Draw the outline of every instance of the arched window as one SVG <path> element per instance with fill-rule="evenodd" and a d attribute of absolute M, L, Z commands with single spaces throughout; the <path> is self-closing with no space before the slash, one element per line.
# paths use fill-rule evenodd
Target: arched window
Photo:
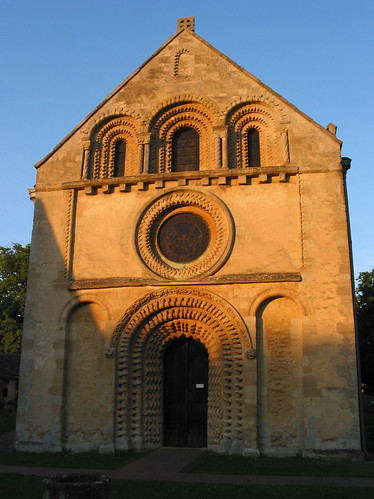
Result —
<path fill-rule="evenodd" d="M 114 165 L 113 176 L 116 177 L 120 177 L 124 176 L 125 168 L 126 143 L 124 140 L 119 140 L 115 145 Z"/>
<path fill-rule="evenodd" d="M 199 135 L 193 128 L 184 127 L 174 133 L 172 140 L 172 172 L 194 171 L 199 170 Z"/>
<path fill-rule="evenodd" d="M 248 153 L 248 167 L 260 167 L 260 147 L 259 134 L 256 128 L 250 128 L 247 133 Z"/>

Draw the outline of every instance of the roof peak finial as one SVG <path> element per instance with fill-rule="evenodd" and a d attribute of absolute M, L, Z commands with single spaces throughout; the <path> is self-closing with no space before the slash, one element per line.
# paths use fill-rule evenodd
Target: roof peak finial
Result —
<path fill-rule="evenodd" d="M 178 18 L 177 21 L 177 31 L 179 31 L 183 29 L 189 30 L 193 32 L 194 32 L 195 28 L 195 18 L 193 17 L 187 17 L 183 18 Z"/>

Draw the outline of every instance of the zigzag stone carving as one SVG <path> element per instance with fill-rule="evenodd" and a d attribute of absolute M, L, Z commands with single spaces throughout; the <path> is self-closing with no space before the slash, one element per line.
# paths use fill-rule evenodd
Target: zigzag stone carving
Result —
<path fill-rule="evenodd" d="M 163 354 L 168 344 L 176 338 L 184 337 L 197 339 L 206 346 L 209 356 L 208 440 L 208 445 L 223 445 L 222 443 L 242 441 L 243 406 L 243 363 L 245 352 L 251 345 L 251 339 L 244 323 L 236 311 L 224 300 L 210 292 L 188 288 L 174 288 L 150 293 L 139 300 L 126 312 L 113 333 L 112 346 L 116 349 L 117 359 L 117 393 L 116 436 L 117 447 L 123 447 L 139 449 L 162 445 L 162 376 Z"/>
<path fill-rule="evenodd" d="M 227 259 L 233 243 L 233 223 L 227 207 L 215 196 L 197 189 L 185 188 L 179 188 L 160 196 L 147 207 L 140 218 L 136 232 L 136 243 L 138 254 L 146 266 L 158 276 L 175 280 L 188 279 L 214 273 Z M 161 252 L 157 243 L 157 234 L 165 219 L 182 211 L 193 213 L 203 218 L 209 228 L 210 236 L 210 241 L 204 253 L 196 260 L 182 264 L 170 261 Z"/>
<path fill-rule="evenodd" d="M 284 164 L 283 144 L 280 134 L 276 132 L 276 119 L 274 110 L 263 104 L 257 102 L 244 104 L 231 114 L 229 132 L 230 155 L 232 164 L 236 161 L 237 168 L 246 168 L 250 166 L 248 163 L 248 148 L 247 133 L 250 128 L 255 128 L 259 131 L 260 141 L 261 165 L 267 165 Z"/>
<path fill-rule="evenodd" d="M 87 173 L 90 178 L 96 179 L 113 177 L 114 167 L 115 145 L 117 141 L 122 140 L 126 142 L 126 154 L 125 175 L 134 175 L 137 171 L 137 140 L 136 135 L 138 130 L 138 126 L 135 118 L 128 116 L 119 116 L 103 124 L 101 128 L 96 131 L 96 135 L 92 133 L 91 140 L 90 164 Z"/>
<path fill-rule="evenodd" d="M 208 108 L 198 102 L 185 102 L 174 106 L 164 111 L 160 116 L 156 115 L 151 131 L 153 136 L 151 147 L 151 170 L 163 173 L 171 171 L 171 147 L 173 134 L 181 127 L 187 127 L 195 129 L 200 138 L 200 158 L 199 156 L 200 169 L 207 170 L 214 168 L 214 149 L 213 112 Z"/>

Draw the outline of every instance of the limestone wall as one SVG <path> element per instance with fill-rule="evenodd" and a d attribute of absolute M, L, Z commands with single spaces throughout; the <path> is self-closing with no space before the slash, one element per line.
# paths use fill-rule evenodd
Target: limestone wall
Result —
<path fill-rule="evenodd" d="M 108 452 L 118 448 L 150 448 L 162 445 L 162 354 L 169 341 L 182 335 L 200 339 L 209 353 L 208 447 L 219 451 L 284 455 L 332 450 L 360 450 L 359 438 L 355 346 L 347 225 L 339 140 L 190 31 L 183 30 L 169 40 L 150 60 L 126 80 L 37 166 L 34 224 L 23 343 L 17 433 L 19 450 L 99 449 Z M 205 219 L 211 238 L 206 252 L 194 262 L 179 266 L 160 256 L 153 238 L 164 218 L 181 209 Z M 200 136 L 200 171 L 176 173 L 171 171 L 171 143 L 173 132 L 182 126 L 191 126 Z M 256 127 L 260 136 L 261 167 L 248 165 L 247 126 Z M 125 177 L 113 177 L 113 136 L 126 141 Z"/>

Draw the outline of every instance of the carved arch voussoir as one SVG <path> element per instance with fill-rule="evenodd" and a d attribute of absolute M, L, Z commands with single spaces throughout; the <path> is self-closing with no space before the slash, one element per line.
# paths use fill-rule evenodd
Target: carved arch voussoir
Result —
<path fill-rule="evenodd" d="M 284 153 L 284 139 L 281 135 L 282 128 L 280 126 L 281 120 L 280 111 L 270 103 L 256 100 L 250 101 L 240 99 L 232 103 L 231 107 L 227 109 L 226 121 L 229 127 L 229 155 L 231 163 L 236 164 L 237 168 L 250 167 L 248 153 L 248 142 L 247 133 L 249 128 L 255 128 L 259 131 L 260 149 L 260 162 L 261 166 L 273 166 L 283 164 L 285 160 Z"/>
<path fill-rule="evenodd" d="M 270 95 L 260 94 L 247 94 L 240 97 L 233 99 L 223 112 L 226 120 L 227 120 L 233 110 L 242 106 L 247 105 L 257 105 L 259 110 L 264 105 L 274 116 L 274 112 L 276 120 L 277 121 L 287 122 L 289 119 L 286 110 L 279 100 L 274 97 Z"/>
<path fill-rule="evenodd" d="M 137 131 L 137 127 L 135 122 L 127 117 L 119 117 L 106 123 L 105 125 L 100 128 L 97 134 L 96 139 L 97 142 L 104 140 L 108 137 L 110 137 L 116 134 L 125 132 L 131 134 L 135 134 Z"/>
<path fill-rule="evenodd" d="M 210 356 L 209 376 L 210 380 L 208 410 L 208 444 L 219 444 L 222 439 L 239 441 L 243 439 L 243 372 L 244 352 L 252 346 L 251 338 L 243 320 L 232 306 L 219 296 L 207 291 L 182 287 L 156 291 L 145 295 L 130 307 L 119 322 L 113 334 L 112 345 L 117 351 L 118 378 L 117 395 L 116 433 L 119 439 L 127 442 L 130 447 L 138 447 L 162 444 L 162 355 L 167 345 L 174 339 L 182 337 L 197 339 L 205 345 Z"/>
<path fill-rule="evenodd" d="M 169 132 L 177 126 L 190 126 L 198 131 L 200 138 L 200 148 L 199 169 L 204 170 L 213 169 L 215 164 L 215 152 L 214 113 L 210 108 L 198 102 L 183 102 L 165 108 L 155 115 L 150 127 L 152 135 L 151 150 L 151 170 L 162 173 L 171 171 L 172 167 L 171 148 L 171 144 L 172 136 Z M 205 133 L 201 136 L 200 131 Z"/>
<path fill-rule="evenodd" d="M 150 125 L 151 129 L 152 128 L 161 115 L 165 114 L 169 109 L 182 104 L 190 104 L 194 103 L 198 104 L 203 108 L 209 113 L 214 124 L 220 114 L 219 109 L 215 102 L 205 97 L 199 95 L 193 94 L 180 94 L 167 99 L 156 104 L 152 110 L 149 113 L 146 120 Z"/>
<path fill-rule="evenodd" d="M 178 307 L 185 308 L 183 307 L 195 308 L 203 310 L 214 310 L 217 317 L 226 321 L 231 321 L 233 326 L 237 327 L 238 331 L 245 332 L 243 337 L 248 337 L 248 341 L 251 343 L 250 335 L 244 323 L 236 310 L 226 300 L 211 292 L 180 287 L 168 289 L 163 289 L 146 294 L 129 307 L 118 323 L 112 335 L 112 347 L 117 348 L 119 340 L 125 330 L 134 332 L 144 319 L 145 320 L 152 316 L 157 311 Z"/>
<path fill-rule="evenodd" d="M 130 116 L 117 116 L 107 121 L 101 122 L 98 126 L 93 129 L 90 140 L 91 144 L 91 151 L 87 173 L 90 178 L 101 178 L 112 177 L 114 172 L 114 150 L 112 146 L 116 137 L 120 140 L 124 140 L 126 144 L 125 168 L 124 175 L 133 174 L 134 164 L 136 169 L 137 149 L 137 135 L 139 128 L 136 119 Z"/>
<path fill-rule="evenodd" d="M 99 113 L 96 115 L 83 126 L 81 132 L 83 142 L 89 140 L 92 134 L 95 130 L 100 129 L 102 125 L 111 120 L 120 117 L 131 117 L 137 125 L 139 127 L 142 120 L 142 116 L 138 113 L 132 109 L 118 106 Z"/>
<path fill-rule="evenodd" d="M 185 127 L 189 127 L 194 129 L 200 134 L 207 132 L 207 125 L 205 121 L 198 116 L 187 114 L 172 120 L 164 125 L 160 128 L 160 138 L 163 140 L 170 141 L 174 133 L 179 129 Z"/>

